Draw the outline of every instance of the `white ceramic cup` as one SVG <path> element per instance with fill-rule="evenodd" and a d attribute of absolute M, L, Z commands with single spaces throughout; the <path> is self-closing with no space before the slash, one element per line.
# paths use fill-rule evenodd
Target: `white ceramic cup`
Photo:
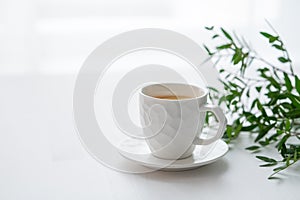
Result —
<path fill-rule="evenodd" d="M 140 101 L 140 106 L 141 122 L 145 127 L 143 131 L 145 137 L 148 145 L 153 155 L 163 159 L 171 159 L 173 160 L 185 158 L 191 156 L 196 145 L 208 145 L 220 139 L 224 133 L 227 122 L 226 118 L 220 107 L 207 104 L 207 98 L 208 92 L 206 89 L 186 84 L 176 83 L 162 83 L 149 85 L 142 88 L 139 95 Z M 214 135 L 209 138 L 202 138 L 200 137 L 204 123 L 206 114 L 207 111 L 211 111 L 216 117 L 219 123 L 218 129 Z M 185 96 L 189 98 L 175 99 L 157 98 L 160 96 Z"/>

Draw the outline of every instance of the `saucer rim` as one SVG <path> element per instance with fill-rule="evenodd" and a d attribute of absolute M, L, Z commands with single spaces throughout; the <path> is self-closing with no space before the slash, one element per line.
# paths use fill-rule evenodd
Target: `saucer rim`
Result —
<path fill-rule="evenodd" d="M 119 149 L 118 151 L 124 158 L 129 160 L 135 163 L 149 168 L 156 169 L 164 171 L 173 171 L 171 170 L 181 171 L 198 168 L 199 167 L 210 164 L 220 159 L 226 155 L 229 150 L 229 148 L 228 144 L 221 139 L 220 139 L 216 141 L 216 145 L 215 149 L 218 148 L 225 148 L 219 154 L 215 156 L 211 159 L 209 159 L 209 155 L 213 153 L 214 152 L 213 150 L 208 153 L 206 157 L 202 161 L 198 160 L 198 162 L 179 164 L 175 162 L 179 160 L 173 160 L 175 161 L 170 160 L 170 164 L 164 167 L 158 164 L 155 164 L 146 162 L 146 159 L 142 161 L 134 159 L 130 156 L 126 156 L 126 154 L 131 154 L 132 156 L 132 153 L 126 152 Z M 155 159 L 163 160 L 165 160 L 154 156 L 149 153 L 147 155 L 155 157 Z M 181 160 L 189 159 L 188 158 L 190 157 L 182 159 Z M 196 146 L 196 148 L 201 148 L 197 146 Z"/>

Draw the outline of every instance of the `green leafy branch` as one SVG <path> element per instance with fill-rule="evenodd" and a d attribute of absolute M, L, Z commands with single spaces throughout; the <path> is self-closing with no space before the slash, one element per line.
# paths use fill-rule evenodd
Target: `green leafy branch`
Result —
<path fill-rule="evenodd" d="M 221 76 L 220 80 L 224 87 L 225 92 L 221 92 L 210 86 L 210 99 L 220 105 L 223 104 L 227 107 L 227 113 L 232 120 L 227 127 L 224 139 L 229 142 L 238 137 L 241 132 L 248 132 L 256 136 L 254 140 L 255 145 L 245 148 L 253 152 L 259 152 L 265 147 L 271 145 L 276 148 L 279 154 L 280 160 L 263 156 L 257 156 L 258 159 L 265 162 L 261 167 L 269 167 L 274 166 L 273 172 L 268 179 L 275 178 L 276 174 L 286 169 L 300 160 L 300 81 L 298 76 L 294 73 L 293 64 L 285 45 L 278 34 L 273 27 L 269 24 L 274 33 L 259 32 L 280 55 L 277 56 L 277 64 L 271 63 L 259 55 L 243 37 L 238 36 L 235 32 L 230 33 L 223 28 L 217 29 L 213 27 L 206 27 L 206 29 L 212 33 L 212 40 L 217 42 L 216 47 L 210 48 L 204 45 L 210 59 L 214 61 L 214 65 L 219 71 Z M 210 114 L 205 121 L 209 122 Z"/>

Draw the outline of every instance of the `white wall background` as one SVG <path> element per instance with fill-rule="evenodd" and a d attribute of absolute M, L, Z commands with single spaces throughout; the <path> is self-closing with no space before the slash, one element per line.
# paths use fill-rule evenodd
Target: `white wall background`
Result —
<path fill-rule="evenodd" d="M 201 44 L 209 40 L 209 36 L 203 27 L 209 25 L 223 26 L 230 30 L 234 29 L 243 34 L 246 38 L 250 39 L 255 47 L 267 54 L 269 53 L 260 44 L 264 40 L 258 35 L 259 30 L 268 29 L 264 19 L 268 19 L 274 25 L 285 41 L 295 64 L 300 63 L 300 41 L 298 37 L 300 30 L 298 24 L 300 5 L 300 1 L 294 0 L 229 0 L 225 1 L 217 0 L 153 0 L 149 1 L 143 0 L 111 0 L 107 1 L 101 0 L 0 0 L 0 74 L 23 73 L 73 73 L 77 71 L 88 54 L 99 44 L 110 37 L 124 31 L 137 28 L 156 27 L 171 29 L 187 35 Z"/>

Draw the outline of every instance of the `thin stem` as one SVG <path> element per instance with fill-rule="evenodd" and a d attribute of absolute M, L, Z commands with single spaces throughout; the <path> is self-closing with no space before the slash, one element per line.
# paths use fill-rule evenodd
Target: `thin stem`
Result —
<path fill-rule="evenodd" d="M 297 160 L 295 161 L 294 161 L 290 164 L 287 165 L 283 168 L 277 171 L 276 171 L 270 175 L 268 179 L 272 178 L 273 176 L 282 171 L 286 169 L 296 163 L 298 160 Z"/>
<path fill-rule="evenodd" d="M 295 74 L 293 68 L 291 60 L 289 63 L 291 64 L 289 64 L 290 70 L 292 75 L 295 76 Z M 286 57 L 287 55 L 288 60 L 290 60 L 290 57 L 288 51 L 284 51 L 286 52 Z M 286 50 L 285 46 L 284 47 Z"/>
<path fill-rule="evenodd" d="M 256 56 L 252 56 L 252 58 L 259 60 L 263 62 L 271 67 L 276 70 L 280 71 L 289 75 L 294 76 L 293 72 L 291 72 L 291 73 L 281 69 L 282 68 L 277 67 L 271 63 L 264 59 L 260 57 Z"/>
<path fill-rule="evenodd" d="M 279 38 L 279 34 L 276 30 L 266 18 L 265 20 L 268 25 Z M 288 51 L 287 51 L 285 46 L 281 39 L 280 38 L 280 42 L 282 46 L 284 49 L 284 51 L 286 54 L 287 59 L 290 60 L 290 58 Z M 291 75 L 295 76 L 291 60 L 289 63 L 289 65 L 291 73 Z"/>
<path fill-rule="evenodd" d="M 251 78 L 244 75 L 239 75 L 239 74 L 235 72 L 231 72 L 223 68 L 222 68 L 224 71 L 225 72 L 228 74 L 230 74 L 236 77 L 240 77 L 244 79 L 249 81 L 262 82 L 267 82 L 267 80 L 261 79 Z"/>
<path fill-rule="evenodd" d="M 256 55 L 254 56 L 249 56 L 250 59 L 255 59 L 260 61 L 268 65 L 273 68 L 273 69 L 287 74 L 293 76 L 295 76 L 293 70 L 292 72 L 288 72 L 278 67 L 277 67 L 268 61 L 263 58 Z M 220 54 L 219 52 L 219 55 L 214 55 L 211 57 L 216 57 L 221 58 L 225 57 L 227 58 L 233 56 L 233 54 Z M 207 62 L 206 60 L 205 62 Z"/>
<path fill-rule="evenodd" d="M 297 136 L 300 135 L 300 132 L 291 132 L 289 133 L 293 136 Z"/>

